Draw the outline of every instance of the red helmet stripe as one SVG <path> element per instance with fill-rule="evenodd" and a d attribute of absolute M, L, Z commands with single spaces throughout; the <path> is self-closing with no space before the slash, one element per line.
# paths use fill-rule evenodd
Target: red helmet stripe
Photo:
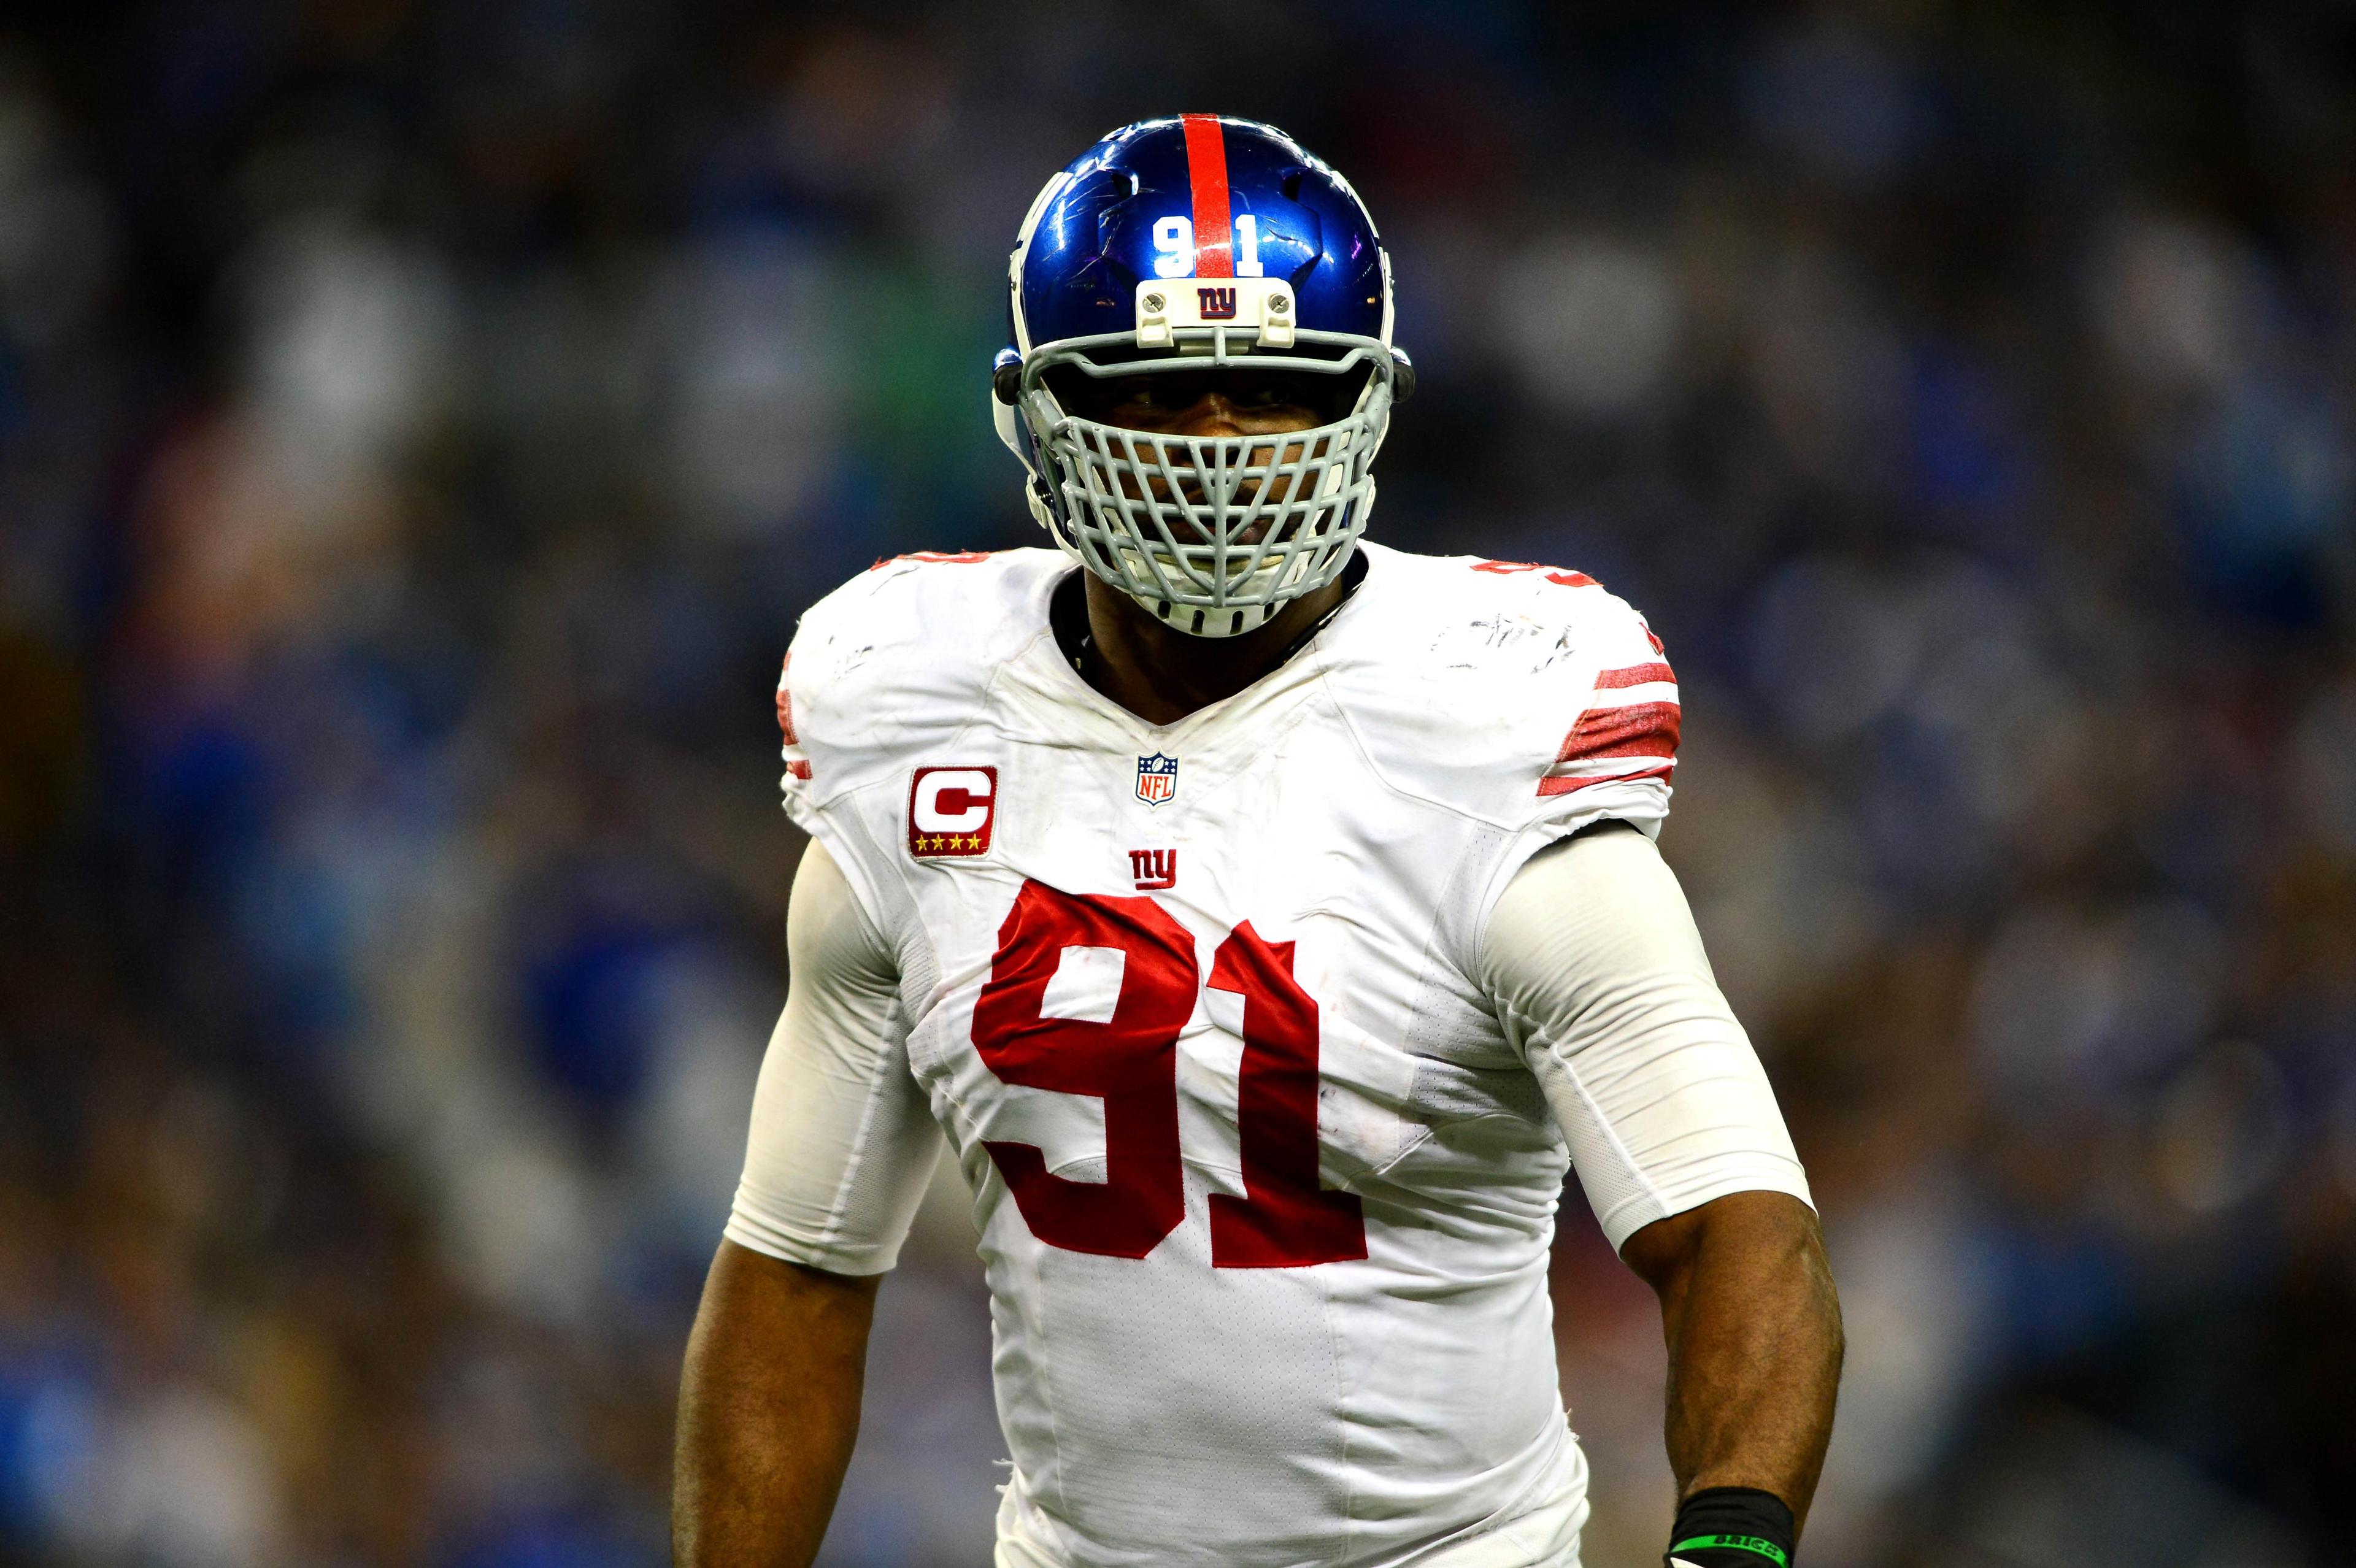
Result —
<path fill-rule="evenodd" d="M 1222 126 L 1216 115 L 1188 114 L 1182 116 L 1191 187 L 1197 277 L 1233 277 L 1231 220 L 1228 182 Z"/>

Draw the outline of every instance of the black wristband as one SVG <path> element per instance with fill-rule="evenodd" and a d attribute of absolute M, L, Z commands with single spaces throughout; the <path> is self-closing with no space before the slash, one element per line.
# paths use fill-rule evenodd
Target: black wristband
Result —
<path fill-rule="evenodd" d="M 1792 1510 L 1772 1492 L 1748 1488 L 1711 1488 L 1695 1493 L 1680 1506 L 1665 1563 L 1672 1559 L 1701 1568 L 1791 1568 L 1797 1533 Z"/>

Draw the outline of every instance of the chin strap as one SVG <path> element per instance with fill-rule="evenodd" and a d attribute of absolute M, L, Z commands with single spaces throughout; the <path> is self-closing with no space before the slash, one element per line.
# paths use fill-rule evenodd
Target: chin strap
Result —
<path fill-rule="evenodd" d="M 1343 583 L 1343 592 L 1334 603 L 1289 644 L 1269 667 L 1278 667 L 1289 661 L 1327 627 L 1353 598 L 1368 572 L 1364 551 L 1354 549 L 1338 580 Z"/>
<path fill-rule="evenodd" d="M 1076 591 L 1071 597 L 1078 603 L 1075 611 L 1062 610 L 1066 590 L 1059 588 L 1050 603 L 1051 628 L 1056 633 L 1058 645 L 1076 673 L 1093 686 L 1088 668 L 1096 654 L 1093 632 L 1086 614 L 1085 584 L 1076 573 L 1067 580 Z M 1339 579 L 1344 590 L 1333 604 L 1287 645 L 1268 667 L 1272 670 L 1289 662 L 1330 624 L 1353 598 L 1369 571 L 1364 552 L 1354 550 Z"/>

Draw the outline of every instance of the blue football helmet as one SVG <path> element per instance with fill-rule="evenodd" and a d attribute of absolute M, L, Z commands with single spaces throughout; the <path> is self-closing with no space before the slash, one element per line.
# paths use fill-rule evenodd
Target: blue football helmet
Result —
<path fill-rule="evenodd" d="M 1140 122 L 1110 133 L 1047 183 L 1022 223 L 1008 269 L 1012 339 L 993 368 L 993 411 L 1000 435 L 1025 464 L 1032 512 L 1065 551 L 1170 624 L 1200 636 L 1228 636 L 1258 628 L 1287 603 L 1335 579 L 1365 528 L 1376 491 L 1369 467 L 1386 434 L 1392 405 L 1413 389 L 1411 362 L 1393 346 L 1390 265 L 1365 205 L 1342 176 L 1270 125 L 1223 116 L 1186 115 Z M 1181 378 L 1180 387 L 1248 376 L 1288 389 L 1281 400 L 1320 408 L 1324 423 L 1286 435 L 1204 439 L 1135 432 L 1092 417 L 1133 394 L 1138 377 Z"/>

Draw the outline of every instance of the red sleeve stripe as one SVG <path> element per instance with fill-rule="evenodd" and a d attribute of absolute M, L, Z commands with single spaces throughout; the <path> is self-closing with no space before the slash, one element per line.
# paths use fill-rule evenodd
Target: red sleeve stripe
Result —
<path fill-rule="evenodd" d="M 1681 709 L 1674 702 L 1649 702 L 1591 710 L 1582 715 L 1567 737 L 1555 761 L 1559 763 L 1609 757 L 1639 756 L 1674 757 L 1680 738 Z"/>
<path fill-rule="evenodd" d="M 784 660 L 776 696 L 776 717 L 785 744 L 799 744 L 793 720 L 792 703 L 786 677 L 790 667 L 790 654 Z"/>
<path fill-rule="evenodd" d="M 1675 765 L 1674 761 L 1637 772 L 1590 777 L 1545 776 L 1538 781 L 1537 793 L 1539 797 L 1558 796 L 1601 784 L 1667 778 Z"/>
<path fill-rule="evenodd" d="M 811 765 L 809 762 L 797 760 L 790 763 L 788 770 L 793 778 L 808 781 L 812 775 Z"/>
<path fill-rule="evenodd" d="M 1657 682 L 1675 684 L 1676 678 L 1671 667 L 1665 662 L 1655 662 L 1601 671 L 1594 683 L 1596 689 L 1619 689 Z"/>
<path fill-rule="evenodd" d="M 1222 127 L 1217 115 L 1188 114 L 1181 116 L 1191 186 L 1193 230 L 1195 238 L 1195 275 L 1204 278 L 1233 277 L 1230 195 Z"/>

